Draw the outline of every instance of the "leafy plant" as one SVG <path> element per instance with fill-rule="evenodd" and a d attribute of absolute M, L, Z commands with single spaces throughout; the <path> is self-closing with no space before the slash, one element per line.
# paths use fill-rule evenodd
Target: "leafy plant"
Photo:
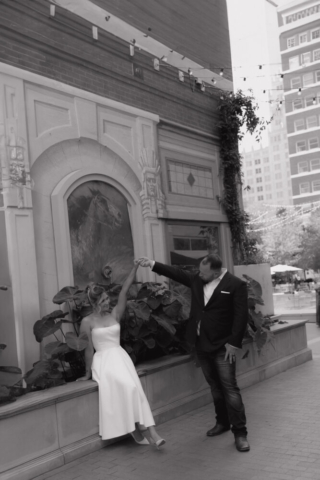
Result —
<path fill-rule="evenodd" d="M 265 305 L 262 296 L 262 288 L 259 282 L 258 282 L 251 277 L 243 273 L 243 276 L 247 283 L 248 297 L 248 313 L 247 336 L 251 337 L 255 343 L 258 353 L 261 353 L 262 348 L 273 339 L 274 335 L 270 330 L 270 326 L 275 322 L 269 316 L 265 316 L 259 311 L 255 311 L 256 305 Z"/>
<path fill-rule="evenodd" d="M 76 379 L 84 374 L 85 366 L 83 352 L 88 343 L 88 338 L 86 334 L 79 334 L 79 324 L 82 318 L 77 316 L 72 320 L 66 320 L 65 317 L 70 313 L 60 310 L 56 310 L 35 322 L 33 332 L 37 341 L 40 343 L 45 338 L 51 335 L 55 336 L 55 341 L 48 343 L 44 348 L 46 358 L 35 363 L 32 369 L 27 372 L 24 376 L 27 386 L 28 391 L 43 389 L 63 384 Z M 61 291 L 58 300 L 67 296 L 75 296 L 74 293 L 78 293 L 77 299 L 83 292 L 79 292 L 73 287 L 68 287 Z M 63 324 L 72 324 L 74 331 L 65 333 L 62 328 Z"/>
<path fill-rule="evenodd" d="M 183 339 L 185 326 L 190 307 L 190 302 L 179 287 L 171 289 L 162 284 L 153 282 L 147 282 L 142 284 L 138 283 L 133 284 L 129 291 L 126 309 L 122 319 L 121 338 L 121 344 L 130 356 L 134 363 L 158 357 L 167 354 L 187 351 L 187 347 Z M 54 297 L 53 302 L 60 304 L 67 302 L 71 308 L 75 323 L 80 323 L 82 318 L 92 313 L 92 307 L 89 305 L 86 292 L 75 287 L 65 287 Z M 116 304 L 121 285 L 112 283 L 100 285 L 109 295 L 111 308 Z M 66 335 L 66 343 L 69 340 Z"/>
<path fill-rule="evenodd" d="M 20 368 L 13 366 L 0 366 L 0 405 L 2 405 L 16 401 L 16 397 L 17 397 L 25 393 L 23 388 L 21 385 L 22 372 Z M 0 350 L 4 350 L 7 346 L 4 344 L 0 344 Z"/>
<path fill-rule="evenodd" d="M 245 95 L 241 90 L 235 93 L 230 92 L 228 95 L 221 95 L 219 107 L 220 117 L 219 128 L 220 126 L 220 145 L 221 167 L 223 178 L 224 191 L 222 196 L 219 200 L 225 211 L 227 216 L 231 232 L 234 261 L 235 265 L 251 263 L 257 251 L 255 238 L 247 234 L 247 225 L 249 220 L 249 216 L 241 207 L 240 198 L 240 194 L 242 182 L 241 177 L 242 176 L 241 169 L 242 165 L 238 145 L 246 132 L 256 133 L 256 140 L 259 141 L 262 133 L 268 123 L 261 119 L 256 114 L 258 107 L 253 98 Z"/>

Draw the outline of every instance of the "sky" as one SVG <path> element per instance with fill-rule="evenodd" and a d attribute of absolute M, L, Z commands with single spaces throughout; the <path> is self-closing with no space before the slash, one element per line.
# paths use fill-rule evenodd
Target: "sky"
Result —
<path fill-rule="evenodd" d="M 276 9 L 269 8 L 265 11 L 266 0 L 227 0 L 233 70 L 234 90 L 242 89 L 246 94 L 250 94 L 249 89 L 253 89 L 253 94 L 259 105 L 258 115 L 268 120 L 276 109 L 276 104 L 270 110 L 269 95 L 273 98 L 282 99 L 282 92 L 274 90 L 275 86 L 272 81 L 280 78 L 281 66 L 281 60 L 279 50 L 279 37 L 276 16 Z M 246 136 L 243 146 L 247 149 L 254 141 L 250 136 Z M 282 6 L 292 2 L 292 0 L 274 0 L 278 5 Z M 264 136 L 263 145 L 267 143 L 267 135 Z M 262 70 L 258 68 L 262 63 Z M 266 12 L 270 12 L 269 18 Z"/>

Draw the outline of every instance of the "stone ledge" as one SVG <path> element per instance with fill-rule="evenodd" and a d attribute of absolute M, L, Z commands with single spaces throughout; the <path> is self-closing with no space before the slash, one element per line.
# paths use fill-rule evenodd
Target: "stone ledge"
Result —
<path fill-rule="evenodd" d="M 6 418 L 33 410 L 36 408 L 41 408 L 94 392 L 98 390 L 97 384 L 91 380 L 81 382 L 73 382 L 68 384 L 37 392 L 33 392 L 18 398 L 16 402 L 0 407 L 0 420 Z M 136 367 L 139 377 L 142 378 L 167 369 L 192 362 L 192 355 L 182 355 L 176 354 L 138 364 Z M 300 319 L 296 321 L 289 321 L 285 324 L 277 324 L 271 327 L 271 331 L 276 335 L 280 333 L 300 327 L 309 321 Z M 243 340 L 243 346 L 247 346 L 253 343 L 251 338 Z"/>

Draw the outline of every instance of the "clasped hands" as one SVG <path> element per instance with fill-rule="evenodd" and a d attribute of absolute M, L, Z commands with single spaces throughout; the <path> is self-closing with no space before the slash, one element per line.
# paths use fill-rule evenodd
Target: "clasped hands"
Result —
<path fill-rule="evenodd" d="M 134 260 L 134 264 L 143 267 L 152 267 L 152 265 L 153 261 L 146 257 L 141 257 L 139 258 Z"/>

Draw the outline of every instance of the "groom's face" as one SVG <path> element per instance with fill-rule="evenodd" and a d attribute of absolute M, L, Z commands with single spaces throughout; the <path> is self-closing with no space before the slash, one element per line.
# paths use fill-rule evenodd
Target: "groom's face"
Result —
<path fill-rule="evenodd" d="M 210 264 L 205 264 L 201 262 L 200 264 L 199 271 L 199 276 L 203 283 L 206 284 L 219 277 L 221 273 L 221 269 L 211 269 Z"/>

